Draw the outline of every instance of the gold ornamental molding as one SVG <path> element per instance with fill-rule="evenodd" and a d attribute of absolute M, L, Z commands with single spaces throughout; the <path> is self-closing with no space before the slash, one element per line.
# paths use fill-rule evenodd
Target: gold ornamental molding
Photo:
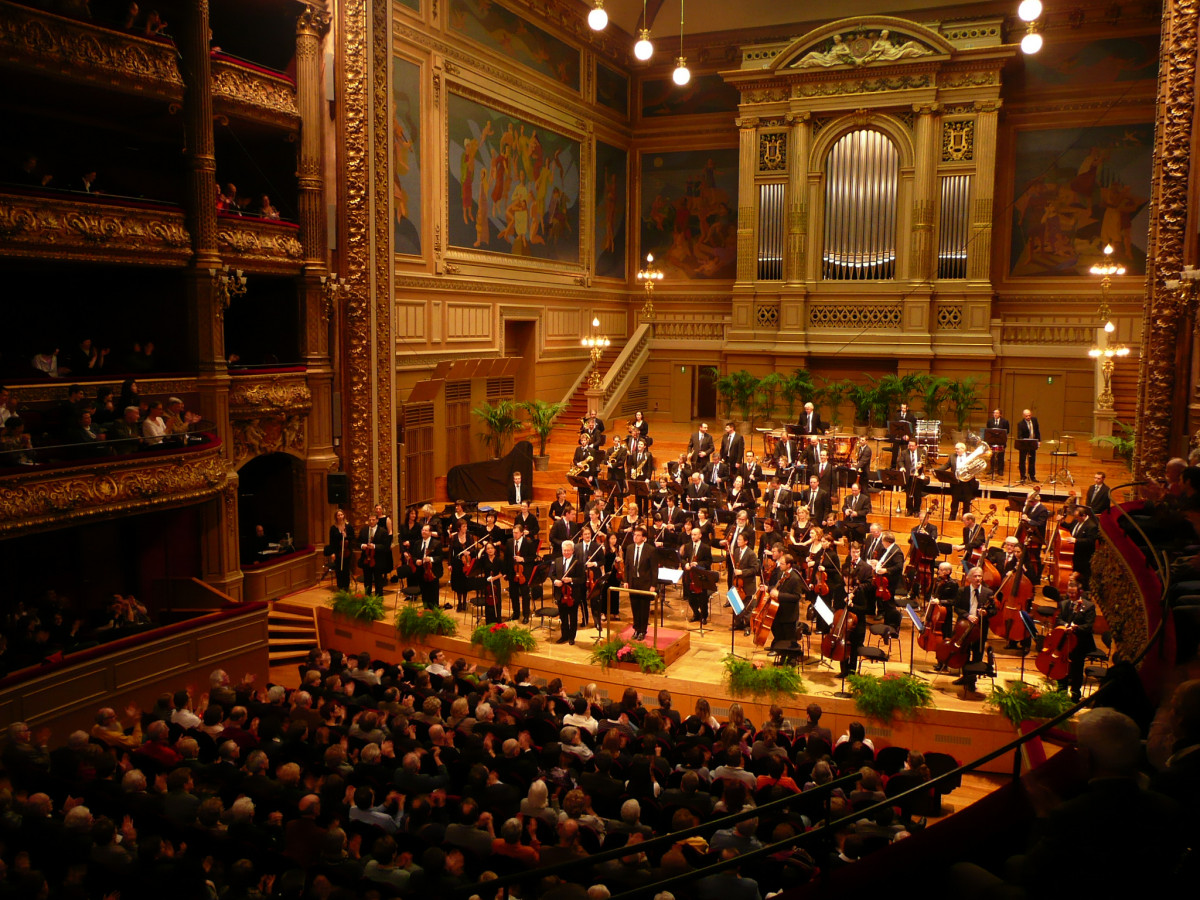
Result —
<path fill-rule="evenodd" d="M 184 86 L 177 63 L 177 52 L 174 44 L 110 30 L 6 2 L 0 2 L 0 64 L 38 72 L 58 79 L 99 83 L 114 92 L 179 101 L 184 96 Z"/>
<path fill-rule="evenodd" d="M 266 415 L 251 419 L 232 419 L 232 426 L 235 464 L 239 467 L 245 462 L 257 456 L 280 452 L 288 452 L 303 457 L 306 444 L 304 414 L 292 415 Z"/>
<path fill-rule="evenodd" d="M 215 496 L 226 487 L 229 471 L 221 456 L 220 444 L 215 442 L 205 449 L 152 458 L 132 456 L 69 470 L 32 471 L 0 478 L 0 538 L 77 525 L 86 521 L 187 504 Z"/>
<path fill-rule="evenodd" d="M 214 102 L 214 112 L 278 125 L 294 130 L 299 130 L 300 120 L 295 85 L 289 80 L 224 59 L 212 59 L 212 90 Z"/>
<path fill-rule="evenodd" d="M 253 270 L 271 270 L 297 273 L 303 262 L 303 249 L 298 237 L 298 230 L 293 226 L 266 221 L 259 221 L 222 216 L 218 219 L 217 238 L 218 249 L 224 261 L 230 264 L 237 263 L 242 268 Z"/>
<path fill-rule="evenodd" d="M 303 416 L 311 412 L 313 403 L 311 392 L 304 373 L 292 375 L 275 375 L 267 377 L 237 376 L 230 379 L 229 400 L 231 417 L 248 419 L 267 414 L 298 414 Z"/>
<path fill-rule="evenodd" d="M 173 209 L 125 207 L 112 203 L 87 202 L 74 195 L 37 195 L 0 193 L 0 247 L 6 255 L 63 258 L 103 262 L 131 261 L 153 265 L 183 265 L 191 255 L 190 236 L 184 224 L 184 213 Z"/>
<path fill-rule="evenodd" d="M 18 397 L 21 403 L 26 404 L 42 402 L 64 401 L 68 398 L 69 380 L 61 380 L 57 383 L 49 383 L 43 380 L 26 384 L 10 381 L 6 384 Z M 139 377 L 137 381 L 140 395 L 165 399 L 171 396 L 179 396 L 183 398 L 197 392 L 196 379 L 158 379 Z M 110 388 L 119 395 L 122 379 L 118 378 L 110 382 L 88 382 L 85 386 L 88 393 L 93 396 L 101 386 Z"/>
<path fill-rule="evenodd" d="M 1044 324 L 1004 324 L 1001 330 L 1003 344 L 1056 344 L 1087 345 L 1094 342 L 1096 330 L 1095 326 Z"/>

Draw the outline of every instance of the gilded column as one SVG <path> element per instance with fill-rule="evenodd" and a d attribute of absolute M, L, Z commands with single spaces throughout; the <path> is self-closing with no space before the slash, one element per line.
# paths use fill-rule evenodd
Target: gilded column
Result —
<path fill-rule="evenodd" d="M 1159 67 L 1158 109 L 1147 261 L 1147 298 L 1144 306 L 1134 469 L 1135 479 L 1161 474 L 1168 458 L 1185 449 L 1187 386 L 1181 386 L 1178 372 L 1188 373 L 1186 347 L 1190 342 L 1180 337 L 1191 329 L 1190 314 L 1193 299 L 1188 291 L 1168 290 L 1164 281 L 1179 279 L 1185 263 L 1185 246 L 1195 221 L 1189 216 L 1189 179 L 1193 146 L 1193 115 L 1197 60 L 1197 30 L 1200 25 L 1200 0 L 1171 0 L 1165 4 Z"/>
<path fill-rule="evenodd" d="M 976 101 L 975 108 L 977 112 L 975 128 L 974 151 L 976 166 L 975 172 L 972 231 L 968 251 L 967 278 L 973 281 L 988 281 L 990 274 L 996 152 L 999 100 Z"/>
<path fill-rule="evenodd" d="M 754 212 L 756 207 L 755 196 L 755 180 L 757 149 L 757 127 L 759 120 L 755 117 L 741 117 L 736 122 L 739 128 L 739 185 L 736 281 L 746 283 L 754 281 L 757 275 Z"/>
<path fill-rule="evenodd" d="M 785 280 L 791 284 L 805 280 L 807 233 L 808 229 L 806 176 L 811 142 L 811 116 L 807 111 L 787 117 L 790 127 L 787 164 L 788 168 L 787 203 L 787 242 L 785 250 Z"/>
<path fill-rule="evenodd" d="M 913 110 L 917 115 L 914 132 L 915 162 L 911 249 L 911 281 L 928 282 L 934 278 L 933 253 L 934 208 L 935 204 L 938 152 L 935 129 L 935 115 L 939 106 L 935 105 L 914 106 Z"/>

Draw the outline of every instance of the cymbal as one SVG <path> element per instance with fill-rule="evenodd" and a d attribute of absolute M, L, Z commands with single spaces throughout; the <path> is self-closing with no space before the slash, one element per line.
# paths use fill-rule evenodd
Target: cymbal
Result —
<path fill-rule="evenodd" d="M 1060 441 L 1056 440 L 1049 440 L 1040 442 L 1044 445 L 1049 446 L 1058 445 Z"/>

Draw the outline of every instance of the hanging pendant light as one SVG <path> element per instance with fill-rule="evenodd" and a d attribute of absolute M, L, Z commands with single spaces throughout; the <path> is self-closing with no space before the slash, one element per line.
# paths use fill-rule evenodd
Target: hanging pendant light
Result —
<path fill-rule="evenodd" d="M 604 9 L 603 0 L 593 0 L 593 7 L 589 12 L 587 18 L 588 24 L 591 29 L 595 31 L 601 31 L 605 29 L 609 20 L 608 14 Z"/>
<path fill-rule="evenodd" d="M 654 48 L 650 40 L 650 31 L 647 20 L 646 0 L 643 0 L 643 11 L 642 26 L 639 30 L 639 39 L 635 44 L 633 50 L 635 57 L 641 61 L 647 61 L 653 56 Z"/>
<path fill-rule="evenodd" d="M 680 12 L 680 54 L 676 60 L 676 67 L 672 76 L 674 83 L 680 86 L 687 85 L 691 78 L 691 74 L 687 66 L 687 62 L 686 57 L 683 52 L 683 33 L 684 17 L 683 0 L 680 0 L 681 9 Z"/>

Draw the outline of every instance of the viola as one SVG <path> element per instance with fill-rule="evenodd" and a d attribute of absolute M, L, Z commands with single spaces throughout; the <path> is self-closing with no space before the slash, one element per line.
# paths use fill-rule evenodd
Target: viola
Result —
<path fill-rule="evenodd" d="M 524 560 L 517 556 L 514 561 L 514 570 L 513 579 L 517 584 L 522 585 L 526 584 L 528 580 L 528 576 L 526 573 Z M 535 547 L 535 560 L 540 549 L 541 540 L 540 537 Z"/>
<path fill-rule="evenodd" d="M 827 577 L 826 572 L 822 566 L 818 566 L 816 570 L 816 581 L 814 585 L 814 589 L 817 595 L 824 597 L 829 595 L 830 589 Z"/>
<path fill-rule="evenodd" d="M 1073 628 L 1064 624 L 1054 628 L 1045 638 L 1035 661 L 1036 668 L 1047 678 L 1056 681 L 1061 681 L 1069 676 L 1070 654 L 1075 650 L 1079 639 Z"/>
<path fill-rule="evenodd" d="M 364 546 L 360 564 L 362 568 L 374 568 L 376 564 L 375 557 L 375 547 L 371 544 Z"/>
<path fill-rule="evenodd" d="M 881 566 L 877 568 L 873 577 L 873 584 L 875 588 L 876 599 L 878 603 L 884 603 L 892 601 L 892 595 L 886 570 Z"/>
<path fill-rule="evenodd" d="M 428 582 L 437 580 L 437 577 L 433 570 L 432 560 L 424 562 L 423 580 Z"/>
<path fill-rule="evenodd" d="M 573 591 L 573 585 L 569 582 L 564 581 L 561 587 L 561 601 L 564 606 L 573 607 L 575 603 Z"/>

